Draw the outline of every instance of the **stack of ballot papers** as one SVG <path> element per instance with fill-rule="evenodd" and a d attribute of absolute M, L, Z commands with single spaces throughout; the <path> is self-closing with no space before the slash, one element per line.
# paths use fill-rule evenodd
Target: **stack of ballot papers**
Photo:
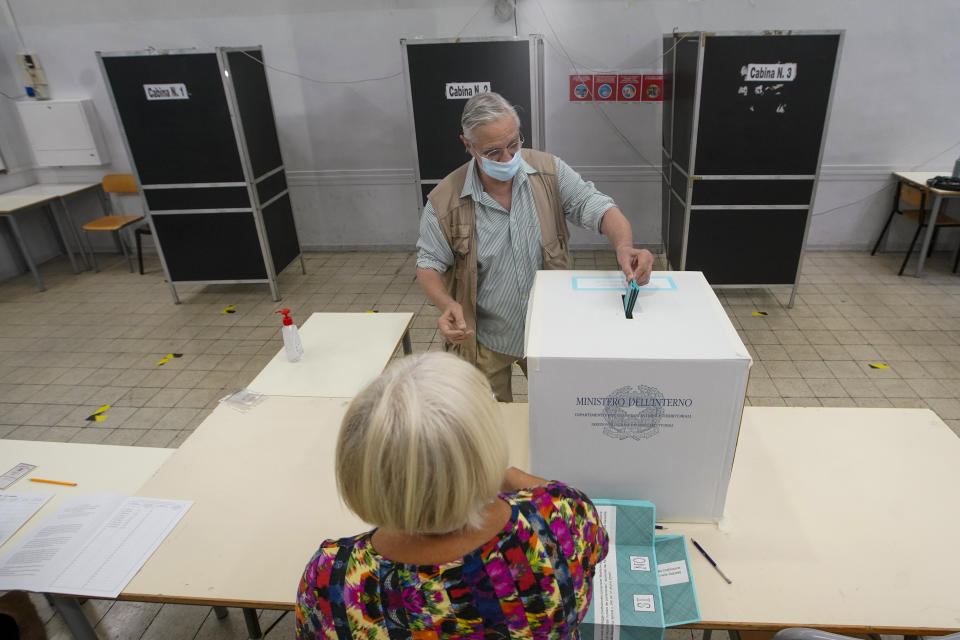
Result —
<path fill-rule="evenodd" d="M 52 514 L 17 541 L 11 542 L 12 548 L 4 547 L 0 556 L 0 591 L 18 589 L 41 592 L 111 598 L 117 596 L 176 525 L 192 505 L 193 501 L 130 497 L 114 494 L 96 494 L 71 497 L 63 501 Z M 21 526 L 43 503 L 49 495 L 33 498 L 27 494 L 0 504 L 8 514 L 8 536 Z"/>
<path fill-rule="evenodd" d="M 581 627 L 583 640 L 662 640 L 665 627 L 697 622 L 701 619 L 683 535 L 655 535 L 655 505 L 649 501 L 595 500 L 595 505 L 609 537 L 609 551 L 607 557 L 596 567 L 591 606 Z"/>

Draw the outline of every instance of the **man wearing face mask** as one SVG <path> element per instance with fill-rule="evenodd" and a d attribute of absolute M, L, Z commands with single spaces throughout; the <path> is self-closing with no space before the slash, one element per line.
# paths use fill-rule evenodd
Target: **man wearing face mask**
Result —
<path fill-rule="evenodd" d="M 648 282 L 653 261 L 651 252 L 633 248 L 632 227 L 610 197 L 603 195 L 559 158 L 539 151 L 524 148 L 516 111 L 501 95 L 491 92 L 477 95 L 467 101 L 461 118 L 462 142 L 472 159 L 446 177 L 431 191 L 422 214 L 418 244 L 417 277 L 423 291 L 442 313 L 437 324 L 447 343 L 444 347 L 476 365 L 487 377 L 499 401 L 512 402 L 511 381 L 512 365 L 518 361 L 525 374 L 524 325 L 528 298 L 537 269 L 571 269 L 572 262 L 569 254 L 567 221 L 608 236 L 624 274 L 642 284 Z"/>

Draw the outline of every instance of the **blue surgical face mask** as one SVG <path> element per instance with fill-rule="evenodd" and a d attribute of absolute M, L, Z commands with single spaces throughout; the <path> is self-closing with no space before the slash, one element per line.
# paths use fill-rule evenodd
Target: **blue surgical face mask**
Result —
<path fill-rule="evenodd" d="M 490 160 L 485 157 L 481 158 L 483 171 L 490 177 L 500 181 L 507 181 L 513 178 L 521 165 L 522 159 L 520 150 L 518 150 L 510 161 L 506 162 L 501 162 Z"/>

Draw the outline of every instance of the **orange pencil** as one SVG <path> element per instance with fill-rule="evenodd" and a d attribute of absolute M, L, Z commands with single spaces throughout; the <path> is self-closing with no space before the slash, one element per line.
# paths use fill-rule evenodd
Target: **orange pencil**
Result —
<path fill-rule="evenodd" d="M 51 484 L 69 486 L 77 486 L 77 483 L 52 480 L 36 478 L 30 478 L 30 481 L 34 482 Z"/>

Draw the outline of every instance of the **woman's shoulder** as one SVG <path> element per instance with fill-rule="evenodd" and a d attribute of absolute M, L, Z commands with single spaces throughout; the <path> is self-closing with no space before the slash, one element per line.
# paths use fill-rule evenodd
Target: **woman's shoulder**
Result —
<path fill-rule="evenodd" d="M 307 564 L 306 574 L 315 576 L 330 572 L 339 558 L 363 555 L 371 553 L 371 547 L 369 541 L 371 531 L 338 539 L 327 539 L 322 542 Z"/>
<path fill-rule="evenodd" d="M 544 484 L 511 492 L 501 493 L 501 498 L 512 504 L 532 503 L 541 509 L 552 506 L 556 508 L 563 507 L 581 507 L 588 506 L 592 509 L 593 505 L 589 498 L 581 491 L 562 482 L 551 480 Z"/>

